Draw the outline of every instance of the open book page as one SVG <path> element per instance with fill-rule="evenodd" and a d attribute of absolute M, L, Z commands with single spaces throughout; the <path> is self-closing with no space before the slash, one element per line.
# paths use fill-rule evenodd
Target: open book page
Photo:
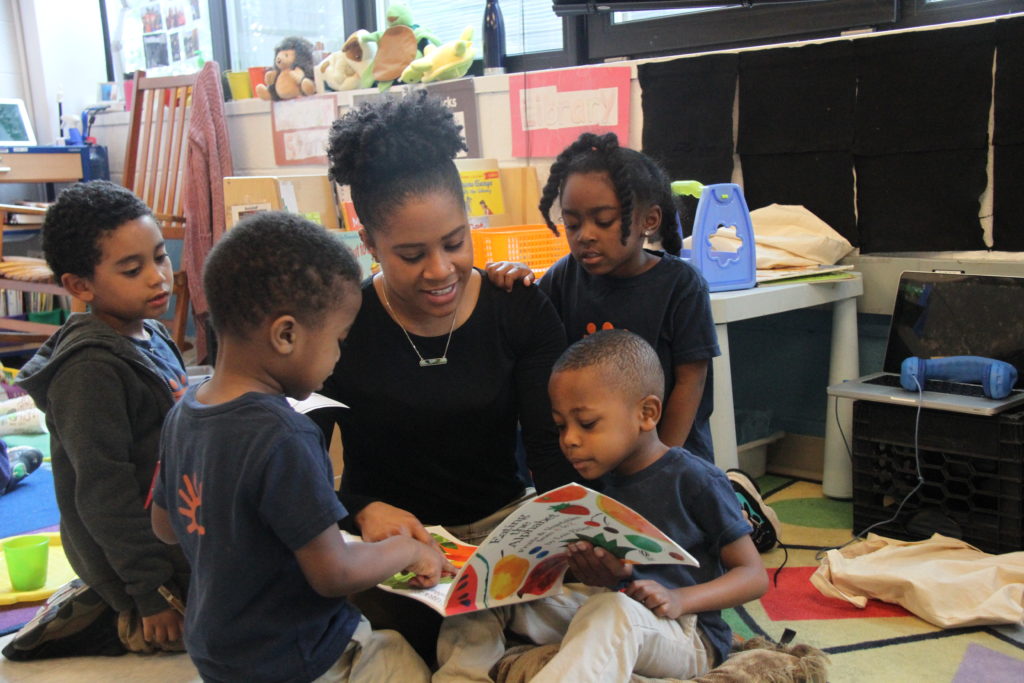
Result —
<path fill-rule="evenodd" d="M 428 527 L 459 571 L 453 579 L 430 589 L 408 588 L 408 576 L 396 575 L 378 587 L 419 600 L 446 616 L 541 598 L 559 592 L 568 564 L 567 544 L 584 540 L 604 549 L 625 562 L 636 564 L 677 564 L 697 566 L 697 560 L 639 514 L 615 500 L 579 484 L 569 484 L 541 495 L 522 505 L 491 532 L 478 548 L 459 543 L 439 527 Z M 451 545 L 446 548 L 444 537 Z"/>
<path fill-rule="evenodd" d="M 412 586 L 409 582 L 414 575 L 410 573 L 397 573 L 377 586 L 383 590 L 404 595 L 424 603 L 443 615 L 446 603 L 454 581 L 454 576 L 443 577 L 437 585 L 425 589 Z M 478 547 L 462 543 L 441 526 L 427 526 L 426 529 L 438 543 L 449 562 L 459 570 Z M 343 536 L 347 542 L 361 542 L 360 537 L 341 531 Z"/>
<path fill-rule="evenodd" d="M 327 408 L 349 408 L 345 404 L 317 393 L 312 393 L 309 397 L 301 401 L 295 399 L 290 397 L 285 397 L 289 404 L 295 411 L 302 414 L 306 414 L 318 409 Z"/>

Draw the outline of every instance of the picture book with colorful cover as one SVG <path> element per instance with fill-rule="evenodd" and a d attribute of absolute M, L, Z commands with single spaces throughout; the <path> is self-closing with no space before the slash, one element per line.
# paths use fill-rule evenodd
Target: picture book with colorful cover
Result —
<path fill-rule="evenodd" d="M 568 484 L 527 501 L 494 529 L 478 547 L 462 543 L 441 527 L 427 527 L 458 572 L 432 588 L 422 589 L 408 585 L 413 574 L 397 574 L 378 585 L 382 589 L 421 601 L 443 615 L 447 616 L 542 598 L 559 592 L 568 566 L 567 544 L 585 540 L 630 564 L 676 564 L 698 566 L 698 561 L 639 514 L 616 500 L 578 484 Z"/>

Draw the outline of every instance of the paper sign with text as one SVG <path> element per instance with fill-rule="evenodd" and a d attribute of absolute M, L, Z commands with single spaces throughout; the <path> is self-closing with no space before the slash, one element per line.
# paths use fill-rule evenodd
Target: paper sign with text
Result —
<path fill-rule="evenodd" d="M 271 108 L 271 116 L 275 163 L 281 165 L 327 164 L 326 151 L 330 127 L 337 115 L 336 95 L 328 94 L 273 102 Z"/>
<path fill-rule="evenodd" d="M 591 67 L 510 75 L 509 83 L 513 153 L 516 157 L 555 157 L 583 132 L 616 133 L 623 145 L 628 141 L 631 67 Z"/>

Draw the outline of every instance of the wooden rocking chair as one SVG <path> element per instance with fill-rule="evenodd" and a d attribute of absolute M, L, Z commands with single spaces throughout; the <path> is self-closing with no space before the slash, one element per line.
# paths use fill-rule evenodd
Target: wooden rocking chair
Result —
<path fill-rule="evenodd" d="M 147 77 L 144 71 L 136 71 L 134 78 L 134 90 L 122 182 L 151 208 L 166 240 L 185 240 L 185 220 L 182 208 L 182 181 L 186 160 L 187 139 L 192 90 L 197 74 L 163 77 Z M 185 339 L 190 303 L 187 275 L 182 268 L 175 272 L 172 290 L 173 314 L 168 321 L 172 337 L 182 352 L 192 347 Z"/>

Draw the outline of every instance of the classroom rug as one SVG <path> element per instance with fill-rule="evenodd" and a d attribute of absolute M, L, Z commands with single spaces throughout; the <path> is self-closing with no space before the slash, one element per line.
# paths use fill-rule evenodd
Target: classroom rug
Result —
<path fill-rule="evenodd" d="M 829 683 L 889 683 L 895 681 L 1018 683 L 1024 680 L 1024 629 L 1021 625 L 938 629 L 898 606 L 871 600 L 863 611 L 846 602 L 822 596 L 807 580 L 819 563 L 816 556 L 821 549 L 840 546 L 851 539 L 852 503 L 825 498 L 818 483 L 767 475 L 757 480 L 769 505 L 777 512 L 782 523 L 781 539 L 789 546 L 787 551 L 777 548 L 762 555 L 770 581 L 769 591 L 761 599 L 724 613 L 733 630 L 745 639 L 759 634 L 778 641 L 788 627 L 796 632 L 795 640 L 822 649 L 830 658 Z M 76 658 L 16 666 L 17 673 L 38 672 L 45 677 L 67 674 L 81 681 L 106 681 L 126 677 L 134 679 L 152 666 L 157 680 L 195 681 L 199 680 L 187 657 L 146 658 L 133 656 L 117 658 Z M 0 645 L 34 614 L 41 602 L 0 606 Z M 25 521 L 26 531 L 38 531 L 53 519 L 45 514 Z M 0 659 L 0 680 L 4 680 L 10 666 L 17 665 Z M 52 477 L 37 480 L 52 485 Z M 785 567 L 778 571 L 788 551 Z"/>
<path fill-rule="evenodd" d="M 0 538 L 26 533 L 59 524 L 59 512 L 54 494 L 52 470 L 49 460 L 49 434 L 37 435 L 7 435 L 2 437 L 9 447 L 18 446 L 30 446 L 40 450 L 44 455 L 44 461 L 40 468 L 21 481 L 13 490 L 0 497 Z"/>
<path fill-rule="evenodd" d="M 761 599 L 726 612 L 727 622 L 743 637 L 762 635 L 777 641 L 788 627 L 797 633 L 793 640 L 814 646 L 825 652 L 830 659 L 829 683 L 851 683 L 899 681 L 1017 683 L 1024 680 L 1024 629 L 1021 625 L 939 629 L 898 606 L 871 599 L 863 610 L 844 601 L 825 597 L 810 584 L 809 577 L 819 565 L 818 551 L 846 544 L 852 537 L 852 503 L 825 498 L 818 483 L 766 475 L 758 479 L 765 501 L 776 511 L 782 523 L 781 540 L 788 545 L 788 562 L 779 570 L 787 551 L 777 548 L 762 555 L 770 580 L 769 590 Z"/>

